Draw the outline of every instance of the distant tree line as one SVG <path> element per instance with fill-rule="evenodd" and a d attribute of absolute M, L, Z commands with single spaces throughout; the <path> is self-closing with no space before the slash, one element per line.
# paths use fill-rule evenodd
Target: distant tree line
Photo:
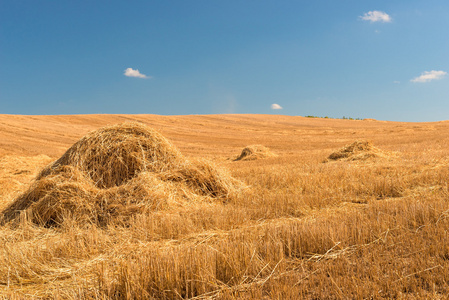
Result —
<path fill-rule="evenodd" d="M 333 118 L 331 119 L 335 119 L 352 120 L 364 120 L 361 118 L 355 118 L 343 116 L 342 118 Z M 310 118 L 323 118 L 328 119 L 331 118 L 327 116 L 323 117 L 310 115 L 306 115 L 305 117 Z"/>

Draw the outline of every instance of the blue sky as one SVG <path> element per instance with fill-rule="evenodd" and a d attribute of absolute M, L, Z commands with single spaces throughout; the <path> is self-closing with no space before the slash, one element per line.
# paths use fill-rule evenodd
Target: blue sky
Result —
<path fill-rule="evenodd" d="M 449 0 L 400 0 L 354 1 L 338 0 L 292 1 L 240 0 L 94 1 L 0 0 L 0 114 L 49 114 L 140 113 L 172 115 L 238 113 L 304 115 L 363 118 L 400 121 L 435 121 L 449 119 Z"/>

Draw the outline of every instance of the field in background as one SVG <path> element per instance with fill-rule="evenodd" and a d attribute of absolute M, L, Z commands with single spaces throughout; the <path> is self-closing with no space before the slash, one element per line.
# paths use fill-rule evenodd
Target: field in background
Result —
<path fill-rule="evenodd" d="M 130 224 L 100 228 L 67 223 L 58 229 L 38 227 L 23 220 L 18 228 L 0 227 L 0 297 L 23 298 L 108 298 L 131 299 L 154 298 L 280 299 L 419 298 L 444 299 L 449 291 L 449 188 L 449 122 L 421 123 L 405 123 L 368 120 L 341 120 L 261 115 L 164 116 L 148 115 L 24 116 L 0 115 L 0 209 L 4 208 L 23 191 L 41 168 L 64 153 L 66 149 L 88 132 L 103 126 L 132 120 L 142 122 L 154 128 L 171 141 L 189 158 L 207 158 L 227 169 L 249 187 L 241 196 L 227 203 L 205 203 L 177 210 L 167 210 L 136 216 Z M 388 155 L 361 160 L 325 161 L 331 153 L 357 140 L 367 140 Z M 279 156 L 250 161 L 234 161 L 244 146 L 260 144 Z"/>

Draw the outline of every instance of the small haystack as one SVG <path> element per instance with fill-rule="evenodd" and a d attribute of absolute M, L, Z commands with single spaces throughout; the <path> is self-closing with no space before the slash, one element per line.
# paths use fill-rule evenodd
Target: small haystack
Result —
<path fill-rule="evenodd" d="M 356 141 L 344 147 L 333 153 L 328 157 L 328 161 L 331 160 L 333 161 L 338 160 L 351 161 L 362 160 L 366 160 L 374 158 L 383 157 L 389 156 L 383 151 L 373 146 L 372 142 L 366 141 Z"/>
<path fill-rule="evenodd" d="M 277 155 L 273 153 L 266 147 L 262 145 L 251 145 L 244 148 L 241 153 L 234 161 L 245 160 L 252 160 L 268 158 L 277 156 Z"/>
<path fill-rule="evenodd" d="M 118 219 L 123 220 L 136 213 L 166 209 L 175 206 L 184 206 L 199 201 L 213 201 L 217 199 L 225 201 L 236 194 L 242 188 L 242 184 L 223 170 L 206 161 L 189 161 L 167 140 L 157 132 L 145 125 L 138 123 L 124 123 L 103 128 L 87 134 L 66 151 L 63 156 L 43 169 L 25 193 L 21 195 L 0 214 L 0 223 L 4 224 L 15 219 L 25 210 L 27 217 L 34 223 L 46 226 L 54 226 L 62 223 L 67 217 L 81 224 L 86 223 L 106 224 Z"/>

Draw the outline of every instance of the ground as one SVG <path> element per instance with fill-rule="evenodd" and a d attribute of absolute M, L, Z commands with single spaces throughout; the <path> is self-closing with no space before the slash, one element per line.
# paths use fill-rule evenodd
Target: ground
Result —
<path fill-rule="evenodd" d="M 250 299 L 342 299 L 355 298 L 444 299 L 449 291 L 449 226 L 448 176 L 449 172 L 449 122 L 409 123 L 368 120 L 343 120 L 266 115 L 217 115 L 195 116 L 116 115 L 33 116 L 0 115 L 0 209 L 4 209 L 26 190 L 40 169 L 63 154 L 70 146 L 91 130 L 131 120 L 145 123 L 158 131 L 175 145 L 187 158 L 207 158 L 247 186 L 240 195 L 227 201 L 196 203 L 182 207 L 139 214 L 126 223 L 100 227 L 93 224 L 80 225 L 69 220 L 58 227 L 44 227 L 28 222 L 26 216 L 17 224 L 0 227 L 0 295 L 6 298 L 48 298 L 75 299 L 88 298 L 139 299 L 143 298 Z M 356 141 L 369 141 L 382 156 L 357 155 L 357 159 L 329 160 L 330 155 Z M 256 144 L 267 147 L 278 156 L 248 161 L 234 161 L 244 147 Z"/>

